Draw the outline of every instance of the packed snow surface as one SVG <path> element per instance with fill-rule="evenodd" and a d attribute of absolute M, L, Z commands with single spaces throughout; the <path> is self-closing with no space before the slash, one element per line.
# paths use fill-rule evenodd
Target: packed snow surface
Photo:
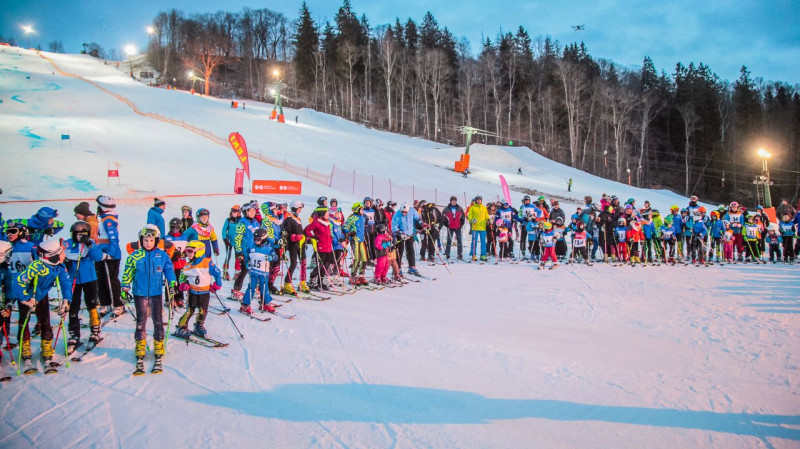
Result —
<path fill-rule="evenodd" d="M 430 266 L 419 263 L 421 272 L 438 280 L 339 297 L 323 302 L 293 300 L 279 309 L 297 315 L 292 321 L 276 317 L 265 323 L 231 312 L 246 339 L 241 340 L 226 316 L 211 313 L 206 323 L 211 337 L 231 344 L 225 349 L 208 349 L 169 338 L 164 374 L 133 377 L 133 323 L 130 314 L 103 329 L 106 337 L 90 360 L 62 367 L 57 375 L 20 376 L 0 385 L 0 447 L 157 447 L 484 448 L 488 447 L 785 448 L 800 447 L 800 334 L 800 287 L 796 265 L 677 267 L 564 266 L 539 272 L 528 264 Z M 141 114 L 151 113 L 201 128 L 222 137 L 235 130 L 247 138 L 250 150 L 326 173 L 332 165 L 409 184 L 494 197 L 500 192 L 498 174 L 504 174 L 510 184 L 573 200 L 606 193 L 649 200 L 660 209 L 688 201 L 670 192 L 638 189 L 594 177 L 548 160 L 526 149 L 476 145 L 471 152 L 474 174 L 467 180 L 447 169 L 464 149 L 379 131 L 307 109 L 286 111 L 286 125 L 265 120 L 272 106 L 248 101 L 247 110 L 231 109 L 230 102 L 143 86 L 115 67 L 86 56 L 46 54 L 67 76 L 34 52 L 0 46 L 1 201 L 62 199 L 48 202 L 69 226 L 77 199 L 105 194 L 117 198 L 123 241 L 132 240 L 155 196 L 200 195 L 167 199 L 166 219 L 178 215 L 181 204 L 209 208 L 218 232 L 230 206 L 255 196 L 204 196 L 230 192 L 237 162 L 232 150 L 177 125 Z M 313 204 L 318 195 L 337 196 L 345 206 L 363 197 L 304 180 L 302 200 Z M 299 177 L 252 159 L 253 178 L 295 180 Z M 0 203 L 4 218 L 28 217 L 45 203 Z M 105 178 L 108 165 L 119 163 L 121 187 Z M 568 178 L 574 178 L 573 193 L 565 191 Z M 34 360 L 38 359 L 38 340 L 33 341 Z M 231 285 L 226 282 L 220 296 L 227 296 Z M 2 365 L 11 372 L 6 351 Z M 222 299 L 234 311 L 239 304 Z M 291 197 L 257 198 L 290 201 Z M 515 204 L 523 194 L 513 191 Z"/>

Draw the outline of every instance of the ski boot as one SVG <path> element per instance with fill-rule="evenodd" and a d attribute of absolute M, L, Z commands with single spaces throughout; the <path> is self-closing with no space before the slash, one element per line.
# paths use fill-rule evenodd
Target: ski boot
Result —
<path fill-rule="evenodd" d="M 112 319 L 115 318 L 119 317 L 124 314 L 126 313 L 125 308 L 124 306 L 118 306 L 113 309 L 113 312 L 111 312 L 112 316 Z"/>
<path fill-rule="evenodd" d="M 368 281 L 362 276 L 360 277 L 359 277 L 357 281 L 357 285 L 359 285 L 363 286 L 368 285 Z"/>
<path fill-rule="evenodd" d="M 174 334 L 180 338 L 187 339 L 193 334 L 189 331 L 187 326 L 178 326 Z"/>
<path fill-rule="evenodd" d="M 309 293 L 310 291 L 310 289 L 306 281 L 301 281 L 299 287 L 301 292 L 305 293 Z"/>
<path fill-rule="evenodd" d="M 22 341 L 21 351 L 21 355 L 22 371 L 25 375 L 32 374 L 38 372 L 38 369 L 34 367 L 31 361 L 31 353 L 30 340 Z"/>
<path fill-rule="evenodd" d="M 244 292 L 243 294 L 240 290 L 232 290 L 230 295 L 228 299 L 233 300 L 241 301 L 244 296 Z"/>
<path fill-rule="evenodd" d="M 154 353 L 155 359 L 153 367 L 150 372 L 154 374 L 158 374 L 163 371 L 162 364 L 162 358 L 165 352 L 164 340 L 154 340 Z"/>
<path fill-rule="evenodd" d="M 253 313 L 252 308 L 248 305 L 241 305 L 239 311 L 241 313 L 248 315 L 252 315 Z"/>
<path fill-rule="evenodd" d="M 275 313 L 276 312 L 276 308 L 268 303 L 264 303 L 259 306 L 259 310 L 263 312 Z"/>
<path fill-rule="evenodd" d="M 282 290 L 282 294 L 287 295 L 296 295 L 297 293 L 292 284 L 290 283 L 285 283 Z"/>
<path fill-rule="evenodd" d="M 272 295 L 278 295 L 282 292 L 272 284 L 269 284 L 268 287 L 269 293 Z"/>
<path fill-rule="evenodd" d="M 136 362 L 134 372 L 133 370 L 133 375 L 136 376 L 144 375 L 145 374 L 144 369 L 144 356 L 137 356 L 136 358 Z"/>
<path fill-rule="evenodd" d="M 202 338 L 205 338 L 207 334 L 207 331 L 202 322 L 196 322 L 194 326 L 194 330 L 193 333 L 198 336 Z"/>
<path fill-rule="evenodd" d="M 79 345 L 80 343 L 78 336 L 77 336 L 70 332 L 70 336 L 67 343 L 67 354 L 69 355 L 73 354 Z"/>
<path fill-rule="evenodd" d="M 43 339 L 41 342 L 41 353 L 45 375 L 46 374 L 56 373 L 57 371 L 53 365 L 52 359 L 54 352 L 52 345 L 52 341 Z"/>
<path fill-rule="evenodd" d="M 410 267 L 409 269 L 408 267 L 407 273 L 412 275 L 419 276 L 420 276 L 420 274 L 418 270 L 414 267 Z M 483 258 L 482 259 L 483 261 Z"/>

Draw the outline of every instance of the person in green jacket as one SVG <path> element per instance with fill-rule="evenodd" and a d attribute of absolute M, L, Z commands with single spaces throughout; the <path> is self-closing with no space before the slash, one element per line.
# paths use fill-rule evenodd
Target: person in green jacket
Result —
<path fill-rule="evenodd" d="M 484 261 L 487 259 L 486 254 L 486 225 L 489 218 L 488 209 L 482 204 L 482 196 L 476 196 L 474 203 L 469 209 L 467 217 L 471 225 L 472 243 L 470 253 L 473 262 L 477 260 L 477 252 L 476 245 L 478 240 L 480 240 L 481 248 L 481 253 L 480 258 Z"/>

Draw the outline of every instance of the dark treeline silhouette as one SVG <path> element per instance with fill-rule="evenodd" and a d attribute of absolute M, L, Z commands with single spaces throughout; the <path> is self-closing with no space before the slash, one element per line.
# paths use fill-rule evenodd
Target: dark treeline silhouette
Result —
<path fill-rule="evenodd" d="M 592 57 L 583 42 L 564 45 L 548 37 L 532 38 L 523 27 L 485 39 L 477 56 L 465 39 L 457 39 L 428 12 L 419 24 L 411 19 L 373 27 L 365 15 L 359 17 L 346 0 L 330 22 L 316 23 L 304 2 L 295 21 L 267 8 L 187 16 L 174 10 L 156 15 L 148 55 L 151 64 L 161 72 L 164 82 L 186 87 L 197 80 L 207 94 L 271 101 L 270 88 L 278 81 L 284 82 L 284 104 L 294 107 L 309 107 L 375 127 L 457 145 L 465 143 L 457 128 L 464 124 L 494 133 L 498 137 L 482 137 L 484 143 L 527 146 L 547 157 L 602 177 L 644 187 L 658 186 L 718 203 L 735 199 L 754 206 L 758 200 L 754 180 L 761 172 L 762 162 L 755 152 L 763 147 L 774 155 L 769 161 L 774 205 L 782 198 L 796 198 L 800 187 L 800 86 L 754 78 L 743 65 L 738 79 L 732 83 L 719 78 L 707 65 L 677 63 L 672 72 L 658 71 L 649 57 L 644 57 L 642 67 L 623 67 L 611 61 Z"/>

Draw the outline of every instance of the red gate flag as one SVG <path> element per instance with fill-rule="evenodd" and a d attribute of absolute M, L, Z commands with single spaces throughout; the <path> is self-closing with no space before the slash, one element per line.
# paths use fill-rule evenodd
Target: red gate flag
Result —
<path fill-rule="evenodd" d="M 234 150 L 238 158 L 241 163 L 244 170 L 247 175 L 248 179 L 250 179 L 249 163 L 249 159 L 246 144 L 244 139 L 238 132 L 234 132 L 229 135 L 229 142 Z"/>
<path fill-rule="evenodd" d="M 109 169 L 108 172 L 108 177 L 119 177 L 119 171 L 117 170 L 113 170 Z"/>

